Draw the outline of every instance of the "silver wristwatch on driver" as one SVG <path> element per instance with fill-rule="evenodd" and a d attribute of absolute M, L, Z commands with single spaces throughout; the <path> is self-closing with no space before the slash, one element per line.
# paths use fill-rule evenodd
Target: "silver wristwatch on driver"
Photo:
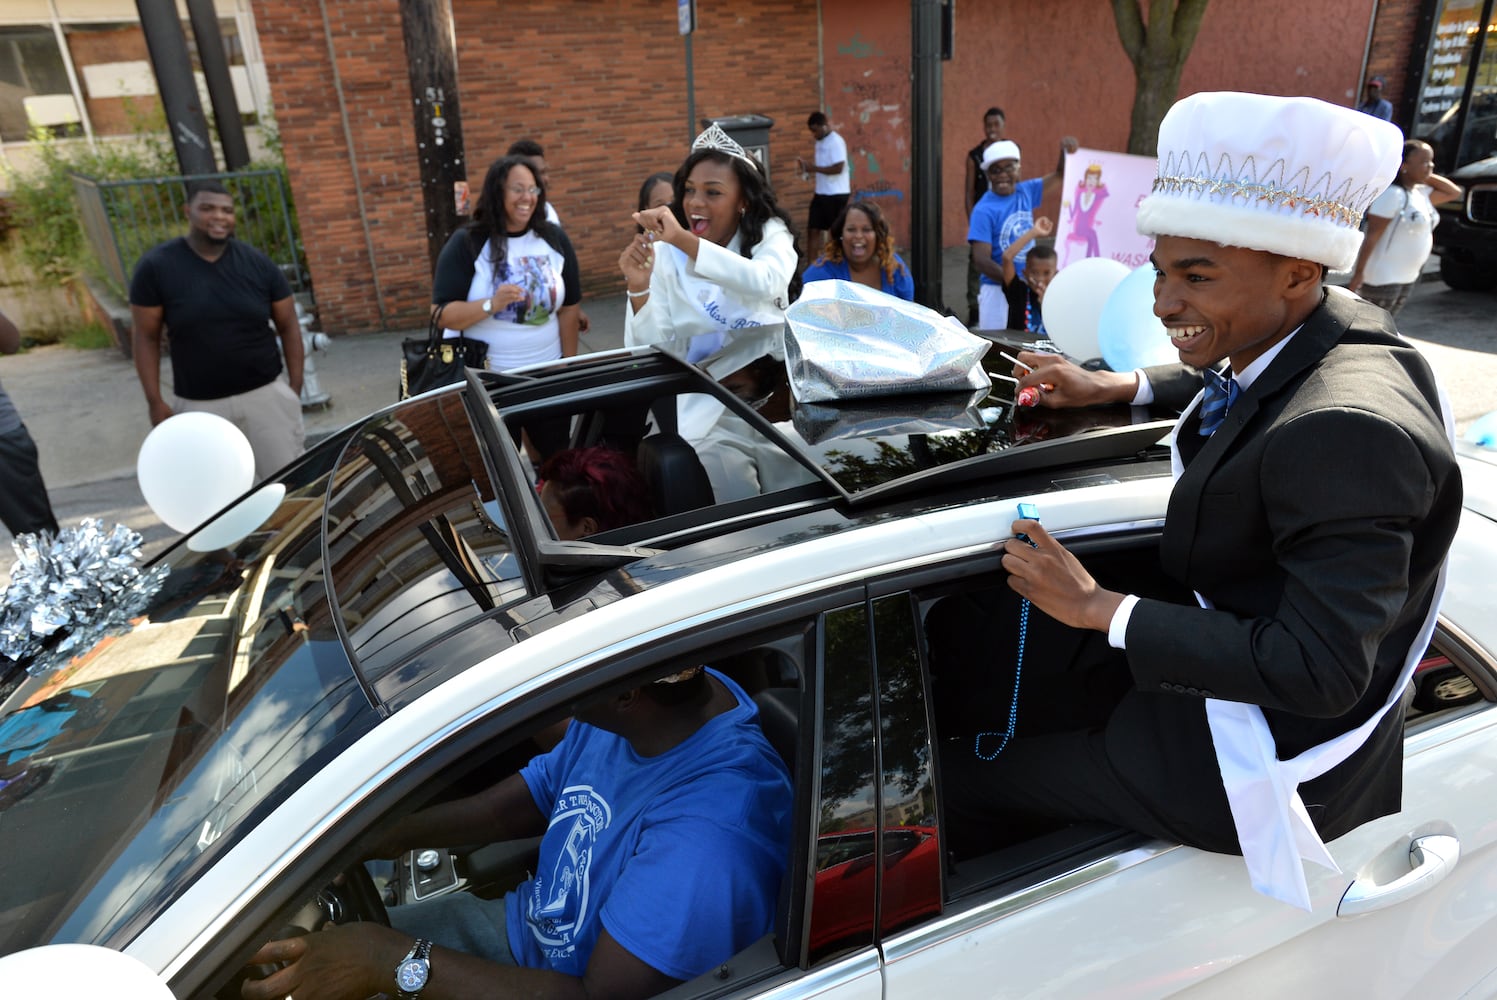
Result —
<path fill-rule="evenodd" d="M 418 939 L 412 949 L 398 965 L 395 971 L 396 993 L 397 1000 L 416 1000 L 429 981 L 431 968 L 430 957 L 432 942 L 426 939 Z"/>

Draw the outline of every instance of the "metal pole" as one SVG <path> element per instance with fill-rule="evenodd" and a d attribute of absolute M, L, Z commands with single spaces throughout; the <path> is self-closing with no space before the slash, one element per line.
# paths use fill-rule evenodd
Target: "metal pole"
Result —
<path fill-rule="evenodd" d="M 186 0 L 191 24 L 211 103 L 226 167 L 230 172 L 244 169 L 250 164 L 250 156 L 218 20 L 212 0 Z"/>
<path fill-rule="evenodd" d="M 693 48 L 692 33 L 686 33 L 684 37 L 685 49 L 685 76 L 687 100 L 688 133 L 687 138 L 688 149 L 698 133 L 695 114 Z"/>
<path fill-rule="evenodd" d="M 189 54 L 174 0 L 135 0 L 153 69 L 178 161 L 183 174 L 213 173 L 218 169 L 206 120 L 191 69 Z"/>
<path fill-rule="evenodd" d="M 943 312 L 941 246 L 941 217 L 942 191 L 940 170 L 942 130 L 941 0 L 912 0 L 912 137 L 911 188 L 911 261 L 915 285 L 915 301 Z"/>
<path fill-rule="evenodd" d="M 399 0 L 407 61 L 410 90 L 413 99 L 416 137 L 426 219 L 429 259 L 433 270 L 442 247 L 463 220 L 457 211 L 457 185 L 466 181 L 457 73 L 457 58 L 450 0 Z"/>

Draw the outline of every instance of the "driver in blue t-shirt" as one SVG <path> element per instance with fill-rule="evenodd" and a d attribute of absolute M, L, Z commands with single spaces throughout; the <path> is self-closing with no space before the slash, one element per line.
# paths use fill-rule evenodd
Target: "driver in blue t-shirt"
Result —
<path fill-rule="evenodd" d="M 1055 170 L 1041 178 L 1021 181 L 1020 147 L 1014 141 L 1002 140 L 991 143 L 982 153 L 981 166 L 991 189 L 975 204 L 970 217 L 968 237 L 972 263 L 980 273 L 978 329 L 1004 329 L 1008 324 L 1009 304 L 1002 267 L 1003 252 L 1034 226 L 1034 214 L 1045 194 L 1061 182 L 1066 155 L 1080 148 L 1077 139 L 1068 136 L 1061 140 L 1060 158 Z M 1012 258 L 1017 280 L 1011 286 L 1015 293 L 1024 288 L 1025 251 L 1021 250 Z"/>
<path fill-rule="evenodd" d="M 543 835 L 536 876 L 502 898 L 489 901 L 461 892 L 390 910 L 392 929 L 362 922 L 266 944 L 251 962 L 290 964 L 264 980 L 245 982 L 245 998 L 363 998 L 379 991 L 395 995 L 394 972 L 421 939 L 431 942 L 428 997 L 487 997 L 521 992 L 542 995 L 577 978 L 589 995 L 648 997 L 711 969 L 769 932 L 789 845 L 792 797 L 788 773 L 758 725 L 758 710 L 740 686 L 716 671 L 699 666 L 581 707 L 559 745 L 479 795 L 433 806 L 400 821 L 380 846 L 392 854 L 410 846 L 447 845 Z"/>

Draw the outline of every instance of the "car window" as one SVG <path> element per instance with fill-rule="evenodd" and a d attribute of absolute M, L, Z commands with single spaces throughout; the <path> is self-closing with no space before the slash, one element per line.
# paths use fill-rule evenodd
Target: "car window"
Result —
<path fill-rule="evenodd" d="M 706 663 L 738 684 L 760 709 L 760 726 L 772 747 L 786 763 L 795 790 L 806 786 L 794 763 L 802 740 L 800 711 L 806 700 L 805 681 L 814 651 L 810 621 L 796 621 L 766 631 L 681 652 L 678 648 L 641 657 L 625 675 L 615 670 L 604 678 L 573 681 L 561 696 L 531 702 L 524 717 L 477 724 L 469 735 L 483 738 L 435 752 L 416 766 L 422 771 L 417 794 L 386 810 L 374 825 L 352 836 L 358 844 L 377 840 L 382 829 L 402 815 L 477 792 L 514 773 L 555 744 L 565 730 L 567 708 L 694 664 Z M 336 914 L 338 922 L 370 918 L 379 906 L 399 907 L 451 893 L 466 893 L 482 899 L 498 899 L 533 875 L 539 855 L 539 837 L 409 851 L 394 862 L 369 862 L 371 894 L 356 889 L 361 877 L 329 878 L 291 890 L 289 898 L 261 929 L 246 928 L 238 960 L 282 926 L 315 927 Z M 733 974 L 750 978 L 784 972 L 779 948 L 754 947 L 734 958 Z M 236 998 L 246 971 L 233 961 L 216 973 L 216 981 L 194 995 Z M 781 887 L 773 936 L 783 937 L 791 896 Z M 714 970 L 703 976 L 719 989 L 722 982 Z M 785 848 L 793 866 L 797 850 L 788 842 Z M 796 877 L 786 875 L 785 886 L 796 885 Z M 796 843 L 810 841 L 797 833 Z M 409 788 L 410 774 L 401 778 Z"/>
<path fill-rule="evenodd" d="M 941 913 L 941 848 L 937 829 L 930 720 L 914 601 L 907 592 L 876 599 L 873 603 L 881 776 L 879 814 L 882 818 L 882 857 L 880 873 L 879 912 L 880 931 L 886 933 Z"/>
<path fill-rule="evenodd" d="M 824 614 L 822 621 L 823 642 L 820 799 L 818 804 L 817 861 L 808 938 L 808 958 L 812 964 L 873 943 L 877 908 L 877 868 L 874 853 L 878 822 L 879 791 L 873 707 L 872 655 L 866 606 L 861 604 Z"/>
<path fill-rule="evenodd" d="M 228 547 L 202 553 L 180 544 L 163 558 L 170 575 L 124 634 L 109 636 L 56 669 L 28 679 L 0 696 L 0 939 L 0 954 L 51 942 L 123 943 L 312 769 L 375 722 L 375 713 L 348 664 L 325 595 L 319 514 L 333 459 L 326 452 L 291 467 L 282 483 L 287 491 L 262 528 Z"/>
<path fill-rule="evenodd" d="M 375 417 L 361 427 L 342 455 L 326 509 L 328 563 L 335 604 L 360 673 L 387 704 L 397 701 L 401 691 L 439 669 L 452 671 L 472 664 L 421 657 L 433 643 L 481 618 L 536 596 L 527 590 L 505 524 L 503 511 L 460 395 L 449 393 L 422 399 Z M 504 629 L 495 629 L 484 656 L 506 641 Z"/>

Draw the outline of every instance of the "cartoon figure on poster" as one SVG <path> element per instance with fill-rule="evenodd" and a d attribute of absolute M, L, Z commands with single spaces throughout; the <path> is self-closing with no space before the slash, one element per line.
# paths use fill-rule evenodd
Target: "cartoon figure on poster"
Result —
<path fill-rule="evenodd" d="M 1147 263 L 1154 241 L 1136 232 L 1135 220 L 1138 205 L 1152 190 L 1157 170 L 1156 158 L 1085 148 L 1067 157 L 1062 190 L 1065 194 L 1056 220 L 1055 245 L 1061 272 L 1069 265 L 1096 258 L 1112 259 L 1131 271 Z"/>
<path fill-rule="evenodd" d="M 1098 223 L 1097 216 L 1109 193 L 1107 188 L 1102 182 L 1102 164 L 1093 161 L 1088 166 L 1082 179 L 1075 188 L 1075 193 L 1068 206 L 1069 210 L 1070 231 L 1066 238 L 1062 266 L 1070 262 L 1073 247 L 1078 243 L 1086 243 L 1085 258 L 1102 257 L 1097 229 Z"/>
<path fill-rule="evenodd" d="M 524 291 L 524 297 L 495 312 L 493 318 L 505 321 L 539 326 L 545 324 L 555 309 L 559 277 L 549 256 L 526 256 L 505 261 L 505 277 L 495 285 L 514 284 Z"/>

